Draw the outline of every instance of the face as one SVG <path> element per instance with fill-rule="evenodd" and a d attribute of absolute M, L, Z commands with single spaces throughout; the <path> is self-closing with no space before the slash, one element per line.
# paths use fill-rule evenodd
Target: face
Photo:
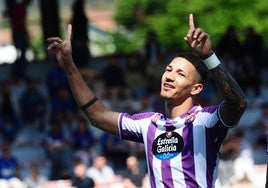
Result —
<path fill-rule="evenodd" d="M 174 101 L 178 102 L 182 102 L 188 98 L 193 96 L 197 94 L 202 90 L 203 86 L 202 84 L 198 82 L 200 76 L 194 66 L 187 60 L 184 58 L 178 57 L 174 59 L 173 59 L 169 65 L 166 68 L 162 76 L 161 90 L 160 94 L 163 98 Z"/>
<path fill-rule="evenodd" d="M 106 164 L 106 158 L 102 156 L 97 156 L 94 160 L 94 166 L 98 169 L 102 169 Z"/>
<path fill-rule="evenodd" d="M 132 156 L 131 155 L 128 159 L 127 157 L 127 167 L 130 169 L 138 166 L 138 162 L 136 158 Z"/>
<path fill-rule="evenodd" d="M 74 171 L 76 175 L 76 176 L 81 177 L 83 177 L 87 169 L 87 168 L 86 164 L 80 163 L 82 164 L 78 164 L 74 167 Z"/>

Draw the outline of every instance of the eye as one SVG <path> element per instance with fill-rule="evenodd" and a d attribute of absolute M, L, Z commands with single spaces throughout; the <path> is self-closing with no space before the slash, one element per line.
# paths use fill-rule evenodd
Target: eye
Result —
<path fill-rule="evenodd" d="M 169 67 L 168 67 L 164 70 L 167 72 L 171 72 L 173 70 Z"/>
<path fill-rule="evenodd" d="M 180 76 L 185 77 L 185 74 L 179 71 L 178 74 Z"/>

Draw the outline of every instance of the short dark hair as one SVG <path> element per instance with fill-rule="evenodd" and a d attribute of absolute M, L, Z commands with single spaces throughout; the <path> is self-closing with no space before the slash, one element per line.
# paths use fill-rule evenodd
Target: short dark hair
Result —
<path fill-rule="evenodd" d="M 182 52 L 178 54 L 177 57 L 181 57 L 186 59 L 187 60 L 193 65 L 200 75 L 201 79 L 200 81 L 203 85 L 204 84 L 207 78 L 207 69 L 202 59 L 195 54 L 190 52 Z"/>

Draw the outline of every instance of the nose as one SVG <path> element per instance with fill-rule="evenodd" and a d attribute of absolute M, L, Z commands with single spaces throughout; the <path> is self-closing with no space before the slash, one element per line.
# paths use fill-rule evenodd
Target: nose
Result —
<path fill-rule="evenodd" d="M 174 79 L 174 73 L 172 72 L 167 72 L 165 76 L 165 80 L 168 81 L 173 81 Z"/>

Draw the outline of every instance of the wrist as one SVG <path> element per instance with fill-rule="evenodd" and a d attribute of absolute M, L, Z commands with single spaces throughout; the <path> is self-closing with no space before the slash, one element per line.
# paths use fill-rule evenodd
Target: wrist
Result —
<path fill-rule="evenodd" d="M 65 63 L 63 64 L 62 67 L 67 75 L 67 76 L 75 74 L 78 72 L 79 72 L 76 66 L 73 61 L 69 61 L 71 62 Z"/>
<path fill-rule="evenodd" d="M 210 70 L 215 68 L 216 67 L 221 63 L 219 59 L 218 58 L 215 53 L 212 53 L 208 58 L 204 59 L 203 60 L 203 61 L 208 69 Z"/>

